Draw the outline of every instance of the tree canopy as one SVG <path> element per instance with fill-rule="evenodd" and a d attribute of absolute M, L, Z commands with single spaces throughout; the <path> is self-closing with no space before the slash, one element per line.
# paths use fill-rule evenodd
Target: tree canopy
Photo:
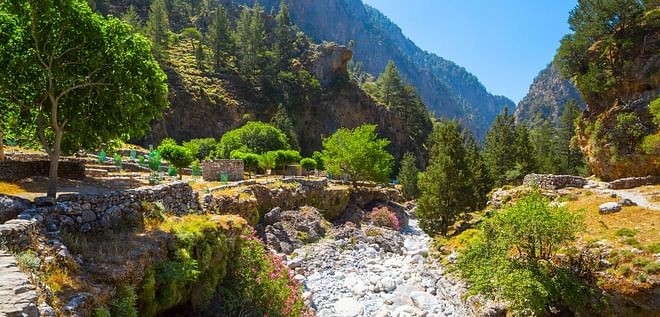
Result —
<path fill-rule="evenodd" d="M 269 151 L 281 150 L 285 150 L 290 148 L 286 134 L 279 129 L 269 124 L 261 122 L 252 121 L 239 128 L 230 131 L 224 134 L 218 143 L 213 156 L 217 158 L 229 158 L 233 150 L 239 150 L 246 153 L 262 154 Z"/>
<path fill-rule="evenodd" d="M 330 137 L 323 140 L 323 153 L 322 158 L 323 164 L 329 172 L 339 177 L 348 176 L 351 181 L 365 181 L 388 182 L 392 171 L 393 156 L 385 149 L 390 143 L 388 139 L 378 138 L 376 131 L 377 125 L 363 125 L 352 129 L 348 129 L 342 128 L 338 130 Z"/>
<path fill-rule="evenodd" d="M 0 3 L 0 43 L 0 62 L 3 66 L 0 75 L 3 79 L 0 83 L 0 99 L 9 100 L 20 110 L 19 120 L 23 123 L 21 127 L 30 127 L 50 156 L 51 164 L 48 195 L 53 197 L 56 191 L 57 163 L 61 149 L 68 153 L 82 149 L 94 149 L 105 141 L 120 138 L 139 137 L 149 129 L 151 120 L 159 116 L 167 103 L 166 77 L 152 56 L 148 40 L 134 33 L 129 25 L 113 17 L 104 18 L 92 12 L 86 1 L 78 0 L 56 1 L 23 1 L 13 0 Z"/>

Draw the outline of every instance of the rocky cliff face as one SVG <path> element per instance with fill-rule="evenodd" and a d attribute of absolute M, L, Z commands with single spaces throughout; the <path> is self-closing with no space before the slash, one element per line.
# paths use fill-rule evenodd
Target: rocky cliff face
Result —
<path fill-rule="evenodd" d="M 363 62 L 366 71 L 375 75 L 381 74 L 389 60 L 394 60 L 404 79 L 417 88 L 426 106 L 438 116 L 456 118 L 471 128 L 479 137 L 483 137 L 495 116 L 505 105 L 512 109 L 516 105 L 505 97 L 491 95 L 474 75 L 452 62 L 422 50 L 413 42 L 404 36 L 400 28 L 377 10 L 364 4 L 359 0 L 332 0 L 324 1 L 302 0 L 287 0 L 293 21 L 297 25 L 308 35 L 319 41 L 325 40 L 345 44 L 352 40 L 355 44 L 354 51 L 354 61 Z M 279 0 L 264 0 L 259 2 L 266 7 L 266 11 L 279 6 Z M 255 0 L 237 0 L 236 2 L 253 5 Z"/>
<path fill-rule="evenodd" d="M 550 120 L 556 127 L 563 111 L 564 104 L 570 100 L 576 100 L 581 108 L 585 109 L 585 104 L 577 89 L 573 85 L 570 80 L 562 79 L 554 66 L 551 62 L 548 66 L 539 73 L 530 86 L 528 94 L 519 103 L 516 108 L 514 115 L 517 122 L 526 124 L 530 126 L 536 126 L 541 124 L 545 120 Z"/>

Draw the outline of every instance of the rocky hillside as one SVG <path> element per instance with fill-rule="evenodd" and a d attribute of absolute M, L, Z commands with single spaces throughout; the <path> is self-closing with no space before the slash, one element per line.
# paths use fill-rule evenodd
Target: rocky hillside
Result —
<path fill-rule="evenodd" d="M 576 100 L 581 108 L 585 109 L 585 104 L 577 89 L 573 85 L 570 80 L 562 79 L 557 71 L 556 67 L 551 63 L 539 73 L 530 86 L 528 94 L 519 103 L 516 108 L 514 115 L 517 122 L 526 124 L 530 126 L 538 126 L 545 120 L 550 120 L 556 127 L 562 114 L 564 104 L 570 100 Z"/>
<path fill-rule="evenodd" d="M 495 116 L 505 105 L 512 109 L 515 105 L 509 98 L 491 95 L 477 78 L 459 65 L 423 50 L 404 35 L 399 27 L 377 10 L 365 4 L 360 0 L 331 0 L 327 1 L 287 0 L 293 21 L 297 25 L 307 34 L 318 41 L 325 40 L 345 44 L 354 41 L 354 60 L 363 63 L 365 71 L 375 75 L 381 74 L 389 60 L 394 60 L 404 79 L 417 88 L 427 107 L 438 116 L 445 116 L 458 119 L 470 127 L 479 137 L 483 137 Z M 279 5 L 280 0 L 264 0 L 259 2 L 265 6 L 267 12 Z M 253 4 L 255 0 L 237 0 L 237 2 Z"/>

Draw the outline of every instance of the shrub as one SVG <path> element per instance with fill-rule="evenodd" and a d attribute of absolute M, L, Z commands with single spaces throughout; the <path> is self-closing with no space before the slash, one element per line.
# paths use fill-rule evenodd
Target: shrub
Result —
<path fill-rule="evenodd" d="M 618 229 L 615 233 L 616 235 L 622 237 L 632 237 L 636 235 L 637 234 L 637 230 L 623 227 L 625 228 L 623 228 Z"/>
<path fill-rule="evenodd" d="M 393 230 L 398 231 L 400 227 L 399 221 L 395 213 L 391 211 L 388 208 L 384 207 L 382 208 L 374 208 L 369 215 L 369 217 L 374 225 L 389 228 Z"/>
<path fill-rule="evenodd" d="M 174 144 L 166 143 L 168 144 L 161 144 L 158 148 L 159 153 L 160 151 L 161 156 L 171 164 L 177 169 L 182 169 L 188 167 L 192 163 L 194 159 L 190 151 L 185 147 Z M 178 174 L 181 174 L 180 170 Z"/>
<path fill-rule="evenodd" d="M 197 160 L 202 161 L 208 158 L 213 150 L 217 147 L 217 141 L 213 138 L 202 138 L 200 139 L 192 139 L 188 141 L 182 143 L 182 146 L 186 147 Z"/>
<path fill-rule="evenodd" d="M 550 259 L 560 247 L 575 239 L 576 233 L 583 228 L 583 220 L 581 216 L 572 213 L 563 207 L 550 205 L 548 200 L 536 191 L 521 198 L 512 206 L 483 221 L 481 228 L 482 233 L 469 239 L 467 247 L 461 251 L 457 264 L 460 274 L 471 283 L 471 293 L 480 293 L 489 298 L 496 298 L 509 302 L 513 310 L 530 314 L 541 314 L 548 311 L 548 306 L 556 301 L 574 302 L 582 300 L 585 286 L 579 283 L 579 279 L 570 271 L 554 266 Z"/>
<path fill-rule="evenodd" d="M 230 276 L 225 294 L 230 299 L 226 302 L 235 304 L 230 307 L 226 307 L 228 315 L 237 316 L 244 307 L 251 307 L 255 313 L 254 316 L 291 316 L 295 317 L 304 315 L 303 308 L 302 289 L 300 284 L 293 278 L 293 274 L 279 257 L 268 251 L 260 240 L 255 236 L 252 228 L 248 227 L 244 232 L 238 257 L 231 267 Z"/>
<path fill-rule="evenodd" d="M 325 170 L 325 164 L 324 166 L 323 156 L 322 152 L 316 151 L 314 151 L 312 155 L 312 159 L 314 159 L 316 163 L 316 169 L 321 170 Z"/>
<path fill-rule="evenodd" d="M 645 265 L 644 269 L 647 273 L 654 274 L 660 272 L 660 262 L 655 261 L 657 262 L 652 262 Z"/>
<path fill-rule="evenodd" d="M 16 257 L 17 262 L 20 268 L 34 272 L 38 271 L 42 262 L 35 252 L 31 250 L 20 252 Z"/>
<path fill-rule="evenodd" d="M 259 166 L 260 160 L 260 156 L 256 154 L 252 153 L 247 153 L 236 150 L 231 153 L 230 158 L 233 159 L 239 159 L 243 160 L 244 164 L 245 167 L 248 172 L 252 171 L 256 171 L 256 170 Z"/>
<path fill-rule="evenodd" d="M 197 160 L 195 160 L 191 165 L 192 172 L 192 176 L 200 176 L 202 175 L 201 170 L 200 162 Z"/>
<path fill-rule="evenodd" d="M 654 243 L 646 247 L 647 251 L 654 254 L 659 253 L 660 253 L 660 243 Z"/>
<path fill-rule="evenodd" d="M 233 150 L 239 150 L 243 152 L 249 152 L 257 154 L 262 154 L 269 151 L 282 150 L 289 149 L 288 138 L 284 132 L 272 125 L 261 122 L 248 122 L 243 126 L 225 133 L 219 141 L 213 154 L 214 158 L 229 158 Z"/>
<path fill-rule="evenodd" d="M 640 248 L 642 247 L 639 241 L 636 239 L 632 237 L 628 237 L 623 240 L 623 243 L 631 246 L 636 248 Z"/>
<path fill-rule="evenodd" d="M 95 308 L 93 315 L 95 317 L 112 317 L 111 313 L 107 308 L 103 307 L 99 307 Z"/>
<path fill-rule="evenodd" d="M 317 165 L 317 163 L 314 159 L 310 158 L 305 158 L 301 160 L 300 159 L 300 164 L 306 171 L 309 176 L 309 172 L 315 169 Z"/>
<path fill-rule="evenodd" d="M 117 288 L 117 292 L 113 298 L 110 303 L 110 308 L 111 316 L 116 317 L 138 317 L 137 302 L 137 296 L 133 287 L 129 286 L 121 286 Z"/>

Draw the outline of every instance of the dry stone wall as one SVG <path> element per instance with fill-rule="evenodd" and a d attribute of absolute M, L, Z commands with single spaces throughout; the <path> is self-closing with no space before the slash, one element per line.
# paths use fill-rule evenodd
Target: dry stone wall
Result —
<path fill-rule="evenodd" d="M 0 180 L 8 180 L 6 181 L 17 180 L 37 176 L 42 176 L 47 177 L 49 173 L 50 162 L 46 160 L 32 161 L 25 161 L 5 160 L 0 162 Z M 80 163 L 68 161 L 59 161 L 58 176 L 62 178 L 75 179 L 81 179 L 85 177 L 85 169 Z"/>
<path fill-rule="evenodd" d="M 563 188 L 568 187 L 574 187 L 581 188 L 587 185 L 588 181 L 586 178 L 577 176 L 567 175 L 539 174 L 527 174 L 524 179 L 524 184 L 530 186 L 535 186 L 542 189 L 554 190 Z"/>
<path fill-rule="evenodd" d="M 636 177 L 624 178 L 612 181 L 608 185 L 608 189 L 628 189 L 637 187 L 641 186 L 659 184 L 660 182 L 660 177 L 656 176 L 647 176 L 645 177 Z"/>
<path fill-rule="evenodd" d="M 19 219 L 35 220 L 45 225 L 47 231 L 57 231 L 63 228 L 68 230 L 86 233 L 95 230 L 105 230 L 136 226 L 140 223 L 144 213 L 155 206 L 161 208 L 165 212 L 177 215 L 181 215 L 200 212 L 198 194 L 192 190 L 191 186 L 184 182 L 127 190 L 116 191 L 104 194 L 83 195 L 79 194 L 64 194 L 59 196 L 56 206 L 38 208 L 26 210 L 19 215 Z"/>

